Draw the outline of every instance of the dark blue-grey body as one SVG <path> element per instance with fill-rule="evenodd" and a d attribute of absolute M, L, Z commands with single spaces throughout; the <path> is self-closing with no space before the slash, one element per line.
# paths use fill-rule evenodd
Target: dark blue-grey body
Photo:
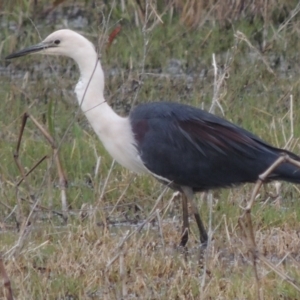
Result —
<path fill-rule="evenodd" d="M 167 179 L 172 182 L 171 187 L 180 190 L 180 186 L 190 187 L 194 192 L 229 186 L 257 180 L 259 175 L 265 171 L 281 154 L 286 153 L 293 159 L 300 160 L 298 156 L 288 151 L 273 147 L 251 133 L 221 118 L 200 109 L 186 105 L 168 102 L 159 102 L 139 105 L 130 113 L 130 121 L 137 144 L 138 151 L 145 166 L 153 173 Z M 269 176 L 269 180 L 282 180 L 296 183 L 300 183 L 300 169 L 289 163 L 283 163 Z"/>

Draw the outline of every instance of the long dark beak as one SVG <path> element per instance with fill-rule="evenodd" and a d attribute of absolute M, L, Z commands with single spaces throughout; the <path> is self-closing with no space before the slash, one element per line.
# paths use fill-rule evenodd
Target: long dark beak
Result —
<path fill-rule="evenodd" d="M 23 56 L 34 53 L 44 50 L 52 46 L 52 45 L 41 42 L 41 43 L 28 47 L 17 52 L 11 54 L 5 57 L 5 59 L 11 59 Z"/>

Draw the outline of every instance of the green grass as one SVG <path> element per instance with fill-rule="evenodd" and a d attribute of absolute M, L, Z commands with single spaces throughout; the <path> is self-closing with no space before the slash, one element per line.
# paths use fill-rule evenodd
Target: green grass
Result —
<path fill-rule="evenodd" d="M 180 239 L 181 221 L 181 201 L 175 198 L 167 210 L 161 211 L 163 238 L 160 234 L 157 218 L 137 233 L 135 223 L 146 219 L 163 189 L 159 182 L 148 176 L 135 177 L 119 165 L 115 165 L 108 179 L 112 161 L 82 114 L 76 114 L 78 108 L 72 90 L 78 77 L 78 71 L 71 60 L 33 56 L 21 58 L 10 63 L 1 61 L 1 66 L 18 72 L 1 76 L 0 103 L 0 248 L 15 297 L 19 299 L 66 299 L 67 295 L 80 299 L 121 299 L 125 290 L 134 299 L 257 299 L 256 282 L 247 245 L 237 222 L 252 192 L 253 185 L 245 185 L 235 188 L 214 191 L 212 222 L 213 243 L 206 261 L 206 281 L 202 287 L 204 273 L 198 255 L 198 232 L 193 220 L 187 258 L 177 247 Z M 106 27 L 111 31 L 122 15 L 122 30 L 108 50 L 101 49 L 101 61 L 106 74 L 106 99 L 122 115 L 126 114 L 136 97 L 138 103 L 165 100 L 175 101 L 209 109 L 213 94 L 213 82 L 212 53 L 215 53 L 218 66 L 223 69 L 228 54 L 231 59 L 228 75 L 221 88 L 219 99 L 227 119 L 251 131 L 275 146 L 283 147 L 290 136 L 290 94 L 294 100 L 293 116 L 294 134 L 291 150 L 299 154 L 299 79 L 299 39 L 296 19 L 278 34 L 273 34 L 279 24 L 268 24 L 266 42 L 270 46 L 262 55 L 273 71 L 273 75 L 255 51 L 246 42 L 235 40 L 234 30 L 242 31 L 255 48 L 259 49 L 261 42 L 260 34 L 265 24 L 260 19 L 254 22 L 238 21 L 229 27 L 207 24 L 196 30 L 190 30 L 178 23 L 176 17 L 167 25 L 157 25 L 147 36 L 148 42 L 145 60 L 145 74 L 141 74 L 144 51 L 144 37 L 141 29 L 133 24 L 129 13 L 115 10 L 109 24 L 99 24 L 99 7 L 91 10 L 88 6 L 82 6 L 92 21 L 81 31 L 95 43 Z M 270 193 L 277 194 L 272 184 L 262 190 L 251 212 L 259 251 L 285 274 L 294 279 L 299 287 L 299 242 L 298 231 L 300 214 L 298 202 L 300 188 L 284 182 L 280 189 L 281 202 L 271 197 L 265 205 Z M 51 160 L 53 150 L 29 118 L 25 129 L 19 155 L 26 172 L 45 154 L 50 158 L 37 167 L 20 186 L 15 188 L 21 177 L 13 158 L 19 133 L 22 115 L 26 110 L 52 132 L 59 145 L 61 160 L 69 182 L 67 194 L 71 214 L 67 224 L 50 210 L 61 212 L 61 199 L 56 167 Z M 1 15 L 2 22 L 20 22 L 20 28 L 14 31 L 5 26 L 0 34 L 2 42 L 1 56 L 39 41 L 38 34 L 26 16 L 32 16 L 31 7 L 25 2 L 19 2 L 14 13 Z M 258 270 L 264 299 L 298 299 L 299 291 L 259 261 Z M 12 258 L 9 254 L 23 232 L 17 231 L 16 220 L 23 223 L 30 213 L 32 195 L 39 200 L 39 207 L 33 215 L 21 247 Z M 180 60 L 182 72 L 193 76 L 187 77 L 165 76 L 171 59 Z M 206 196 L 197 195 L 197 202 L 206 226 L 209 222 L 209 209 Z M 54 24 L 45 26 L 42 20 L 34 20 L 42 38 L 55 29 Z M 169 190 L 159 205 L 159 210 L 167 205 L 172 194 Z M 133 233 L 120 250 L 119 245 L 128 230 Z M 95 174 L 97 157 L 101 157 L 99 171 Z M 119 258 L 109 263 L 118 253 L 123 260 Z M 118 71 L 116 76 L 110 75 L 113 69 Z M 124 280 L 119 268 L 124 268 Z M 137 87 L 136 83 L 139 79 L 143 83 Z M 89 214 L 89 205 L 95 214 Z M 12 212 L 17 203 L 19 208 Z M 286 261 L 281 262 L 287 253 Z"/>

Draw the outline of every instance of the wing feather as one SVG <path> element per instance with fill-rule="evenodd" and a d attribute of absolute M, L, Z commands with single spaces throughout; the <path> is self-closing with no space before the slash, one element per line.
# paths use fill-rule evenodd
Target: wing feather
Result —
<path fill-rule="evenodd" d="M 260 174 L 275 161 L 283 150 L 272 147 L 251 133 L 225 120 L 201 110 L 189 106 L 172 103 L 153 103 L 140 106 L 132 112 L 130 116 L 133 131 L 137 141 L 137 148 L 144 164 L 151 172 L 169 180 L 176 186 L 190 186 L 196 191 L 204 190 L 236 184 L 255 181 Z"/>

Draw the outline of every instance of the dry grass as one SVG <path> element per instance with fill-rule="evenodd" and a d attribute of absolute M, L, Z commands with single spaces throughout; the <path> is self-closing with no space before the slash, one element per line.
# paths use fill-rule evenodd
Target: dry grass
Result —
<path fill-rule="evenodd" d="M 167 0 L 162 1 L 150 0 L 142 0 L 128 1 L 120 0 L 122 1 L 99 2 L 94 5 L 91 3 L 83 3 L 83 1 L 77 1 L 77 7 L 86 5 L 91 7 L 95 6 L 107 15 L 111 11 L 120 17 L 120 13 L 127 19 L 131 19 L 138 26 L 143 26 L 151 20 L 155 20 L 162 24 L 167 19 L 171 21 L 179 19 L 181 23 L 190 28 L 195 29 L 201 27 L 207 22 L 224 26 L 231 26 L 237 21 L 245 19 L 251 22 L 258 20 L 268 24 L 273 22 L 279 24 L 294 14 L 293 10 L 297 7 L 298 1 L 294 0 L 285 1 L 269 0 L 255 0 L 250 2 L 246 0 L 185 0 L 175 0 L 171 1 Z M 3 11 L 8 11 L 15 12 L 16 8 L 23 7 L 27 10 L 23 11 L 24 15 L 28 13 L 35 19 L 41 19 L 54 12 L 61 7 L 67 8 L 71 6 L 69 2 L 65 0 L 61 0 L 49 2 L 39 1 L 26 1 L 14 0 L 1 5 Z M 146 14 L 149 10 L 151 11 L 150 19 Z"/>
<path fill-rule="evenodd" d="M 229 229 L 229 240 L 223 239 L 218 235 L 211 245 L 210 252 L 206 261 L 206 281 L 202 285 L 203 272 L 202 263 L 198 257 L 199 248 L 189 244 L 189 253 L 185 254 L 175 249 L 174 245 L 178 240 L 178 229 L 172 221 L 165 219 L 163 225 L 164 240 L 159 236 L 157 226 L 150 225 L 140 233 L 136 233 L 119 248 L 118 245 L 126 235 L 128 228 L 120 226 L 106 230 L 99 228 L 89 221 L 81 222 L 72 222 L 66 227 L 59 227 L 48 224 L 37 224 L 31 228 L 24 248 L 15 259 L 6 260 L 6 267 L 13 283 L 13 290 L 18 299 L 67 299 L 67 295 L 76 299 L 120 299 L 124 297 L 128 299 L 140 299 L 144 297 L 150 299 L 184 298 L 189 299 L 256 299 L 256 284 L 251 265 L 251 259 L 247 253 L 247 247 L 240 238 L 238 233 Z M 258 230 L 255 237 L 260 251 L 283 273 L 299 281 L 299 239 L 297 231 L 287 227 L 279 228 L 274 227 L 268 230 Z M 297 293 L 291 289 L 263 264 L 259 263 L 258 268 L 261 285 L 265 299 L 275 299 L 277 292 L 289 291 L 287 299 L 297 298 Z M 7 243 L 3 250 L 8 250 L 12 245 Z"/>
<path fill-rule="evenodd" d="M 181 199 L 173 199 L 170 190 L 163 196 L 149 219 L 150 212 L 164 190 L 154 179 L 147 177 L 134 177 L 121 167 L 114 165 L 82 117 L 74 113 L 73 95 L 69 92 L 76 78 L 70 62 L 47 60 L 38 67 L 33 67 L 41 57 L 16 60 L 11 67 L 12 73 L 2 77 L 0 120 L 0 250 L 14 296 L 18 299 L 257 299 L 258 292 L 264 299 L 299 299 L 300 273 L 299 204 L 299 187 L 295 185 L 270 185 L 257 196 L 251 213 L 258 253 L 264 257 L 256 262 L 260 291 L 254 276 L 252 254 L 249 250 L 249 243 L 238 224 L 238 219 L 251 196 L 253 186 L 247 185 L 227 190 L 215 191 L 213 195 L 211 220 L 205 195 L 198 195 L 199 208 L 207 225 L 211 223 L 212 241 L 204 257 L 198 247 L 198 233 L 191 217 L 192 231 L 187 253 L 177 247 L 180 240 Z M 125 24 L 116 38 L 101 58 L 107 74 L 116 73 L 107 77 L 107 97 L 119 112 L 125 113 L 130 105 L 135 102 L 169 99 L 210 108 L 212 100 L 218 114 L 223 110 L 227 118 L 254 132 L 275 145 L 282 146 L 299 153 L 298 139 L 299 91 L 296 51 L 299 45 L 296 41 L 298 30 L 296 17 L 274 31 L 271 24 L 264 39 L 268 55 L 262 53 L 254 31 L 243 24 L 238 26 L 241 32 L 235 35 L 209 27 L 187 34 L 185 29 L 172 24 L 167 29 L 159 20 L 165 7 L 149 7 L 142 30 Z M 39 165 L 17 189 L 17 185 L 22 177 L 13 160 L 23 112 L 28 111 L 47 128 L 59 143 L 61 159 L 69 180 L 68 196 L 69 218 L 65 225 L 62 215 L 59 181 L 50 146 L 31 121 L 27 123 L 20 151 L 20 160 L 26 173 L 44 154 L 50 157 Z M 9 29 L 3 30 L 5 44 L 1 47 L 2 55 L 38 40 L 25 13 L 30 13 L 23 8 L 25 14 L 12 15 L 9 20 L 18 24 L 16 32 Z M 222 11 L 222 2 L 210 2 L 210 7 L 196 1 L 192 3 L 196 8 L 193 14 L 178 0 L 175 7 L 181 12 L 181 20 L 191 26 L 198 26 L 202 8 L 216 18 L 218 9 Z M 182 62 L 180 69 L 187 76 L 177 77 L 169 73 L 167 61 L 176 58 Z M 291 65 L 292 71 L 282 71 L 284 64 L 277 68 L 272 58 L 280 52 Z M 82 31 L 96 43 L 98 23 Z M 104 40 L 109 40 L 109 34 L 116 25 L 116 18 L 109 22 L 106 18 Z M 37 27 L 43 37 L 55 28 Z M 100 13 L 95 8 L 90 14 L 96 20 Z M 8 293 L 4 287 L 0 292 L 0 298 Z M 244 2 L 230 1 L 231 5 L 240 5 Z M 45 70 L 51 74 L 40 79 Z M 276 272 L 272 268 L 268 261 L 277 267 Z M 257 0 L 257 8 L 264 3 Z M 263 22 L 257 31 L 265 27 Z M 67 1 L 60 6 L 68 7 Z M 130 2 L 135 10 L 137 4 Z M 215 54 L 212 67 L 212 52 Z M 291 283 L 282 278 L 291 278 Z M 201 78 L 202 70 L 207 71 Z"/>
<path fill-rule="evenodd" d="M 284 18 L 288 15 L 290 10 L 296 6 L 296 1 L 291 1 L 279 2 L 275 0 L 270 1 L 260 0 L 251 1 L 251 2 L 244 0 L 233 0 L 217 1 L 213 0 L 207 1 L 203 1 L 187 0 L 189 1 L 176 0 L 174 3 L 180 14 L 180 20 L 187 26 L 194 28 L 207 21 L 217 22 L 223 25 L 231 24 L 236 21 L 245 18 L 249 20 L 260 19 L 267 23 L 271 19 L 278 21 L 282 18 Z"/>

